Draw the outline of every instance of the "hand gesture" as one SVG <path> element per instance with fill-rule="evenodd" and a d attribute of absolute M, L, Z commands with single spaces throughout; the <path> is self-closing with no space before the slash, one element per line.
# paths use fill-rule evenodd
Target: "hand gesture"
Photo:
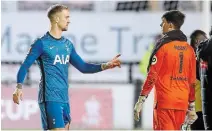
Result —
<path fill-rule="evenodd" d="M 118 66 L 120 69 L 121 67 L 121 60 L 120 62 L 119 57 L 122 55 L 120 54 L 119 54 L 110 61 L 106 63 L 102 64 L 102 68 L 103 70 L 110 69 L 114 68 Z"/>
<path fill-rule="evenodd" d="M 17 104 L 21 103 L 20 102 L 21 99 L 22 101 L 23 96 L 22 89 L 16 88 L 13 94 L 13 102 Z"/>

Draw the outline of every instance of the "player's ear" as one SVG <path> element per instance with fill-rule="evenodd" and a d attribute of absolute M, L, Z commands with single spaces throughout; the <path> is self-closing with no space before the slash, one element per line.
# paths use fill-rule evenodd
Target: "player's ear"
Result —
<path fill-rule="evenodd" d="M 169 28 L 173 28 L 173 24 L 171 23 L 169 23 Z"/>
<path fill-rule="evenodd" d="M 59 17 L 55 15 L 54 18 L 54 20 L 57 24 L 59 21 Z"/>
<path fill-rule="evenodd" d="M 59 21 L 59 17 L 57 15 L 56 20 L 57 24 Z"/>
<path fill-rule="evenodd" d="M 168 28 L 171 30 L 175 28 L 175 27 L 171 22 L 169 23 L 168 24 Z"/>

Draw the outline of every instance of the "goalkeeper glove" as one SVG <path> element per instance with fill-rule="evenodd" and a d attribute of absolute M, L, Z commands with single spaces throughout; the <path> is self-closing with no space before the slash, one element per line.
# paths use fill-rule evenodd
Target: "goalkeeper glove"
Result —
<path fill-rule="evenodd" d="M 134 111 L 134 119 L 137 121 L 139 121 L 139 115 L 141 111 L 142 106 L 146 99 L 146 96 L 139 96 L 137 103 L 135 104 Z"/>
<path fill-rule="evenodd" d="M 190 125 L 194 123 L 197 119 L 198 117 L 195 110 L 195 102 L 191 102 L 189 105 L 188 112 L 187 111 L 186 121 L 185 122 Z"/>
<path fill-rule="evenodd" d="M 191 125 L 186 124 L 184 123 L 181 127 L 181 131 L 191 131 Z"/>
<path fill-rule="evenodd" d="M 184 124 L 181 126 L 181 130 L 188 130 L 186 131 L 191 130 L 190 127 L 197 119 L 198 118 L 196 114 L 195 107 L 195 102 L 191 102 L 189 105 L 188 112 L 187 112 Z"/>

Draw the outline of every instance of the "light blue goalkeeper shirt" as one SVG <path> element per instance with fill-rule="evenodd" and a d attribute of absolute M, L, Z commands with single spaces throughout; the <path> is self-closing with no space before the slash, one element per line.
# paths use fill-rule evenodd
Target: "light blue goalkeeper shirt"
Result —
<path fill-rule="evenodd" d="M 39 103 L 47 101 L 53 101 L 57 102 L 68 103 L 69 102 L 68 89 L 68 64 L 70 63 L 81 72 L 84 73 L 94 73 L 102 71 L 101 66 L 100 64 L 92 64 L 84 62 L 78 54 L 77 54 L 73 45 L 69 40 L 64 37 L 57 39 L 52 36 L 51 36 L 48 31 L 43 37 L 37 39 L 32 45 L 30 50 L 20 68 L 17 75 L 17 83 L 23 83 L 24 79 L 26 75 L 27 71 L 30 67 L 35 61 L 36 60 L 39 66 L 41 74 L 41 78 L 39 86 L 38 101 Z"/>

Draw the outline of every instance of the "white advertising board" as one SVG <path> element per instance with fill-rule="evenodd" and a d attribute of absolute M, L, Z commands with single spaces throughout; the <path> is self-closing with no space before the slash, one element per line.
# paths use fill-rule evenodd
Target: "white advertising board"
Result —
<path fill-rule="evenodd" d="M 71 22 L 69 26 L 69 30 L 63 34 L 73 42 L 77 51 L 83 59 L 90 61 L 104 61 L 112 59 L 116 54 L 120 53 L 122 54 L 121 59 L 124 61 L 140 61 L 140 60 L 144 53 L 146 48 L 144 48 L 154 41 L 152 36 L 161 32 L 160 26 L 162 13 L 151 13 L 147 12 L 143 13 L 116 13 L 112 12 L 106 13 L 88 13 L 72 12 L 70 17 Z M 46 12 L 35 12 L 19 13 L 15 12 L 13 13 L 2 13 L 1 35 L 2 35 L 1 43 L 2 47 L 1 52 L 2 57 L 2 61 L 22 61 L 25 57 L 30 45 L 32 44 L 33 40 L 47 32 L 49 28 L 49 20 L 47 19 Z M 186 13 L 186 18 L 185 23 L 181 29 L 188 35 L 195 29 L 200 29 L 203 27 L 203 23 L 199 20 L 203 18 L 200 13 L 193 13 L 189 12 L 191 13 Z"/>

